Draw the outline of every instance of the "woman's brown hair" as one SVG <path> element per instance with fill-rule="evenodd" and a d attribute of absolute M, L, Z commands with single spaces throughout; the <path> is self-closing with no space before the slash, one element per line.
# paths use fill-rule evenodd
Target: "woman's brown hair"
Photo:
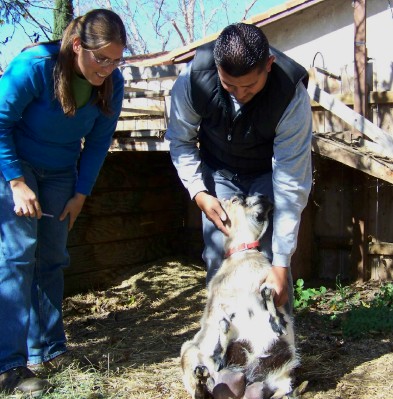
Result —
<path fill-rule="evenodd" d="M 78 17 L 72 21 L 65 30 L 61 41 L 61 45 L 59 54 L 54 71 L 55 96 L 60 103 L 65 114 L 72 117 L 76 111 L 76 102 L 72 92 L 72 77 L 74 69 L 74 60 L 75 54 L 73 50 L 73 42 L 75 38 L 80 38 L 82 47 L 86 49 L 95 50 L 103 47 L 111 43 L 119 44 L 126 48 L 126 31 L 123 23 L 121 19 L 117 14 L 110 10 L 104 9 L 97 9 L 89 12 L 82 16 Z M 113 88 L 112 80 L 109 76 L 101 86 L 95 88 L 95 95 L 94 102 L 105 114 L 111 113 L 110 104 Z"/>

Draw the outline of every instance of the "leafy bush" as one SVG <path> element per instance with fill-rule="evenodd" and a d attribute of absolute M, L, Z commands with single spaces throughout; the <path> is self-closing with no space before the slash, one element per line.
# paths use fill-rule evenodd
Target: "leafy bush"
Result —
<path fill-rule="evenodd" d="M 373 306 L 386 306 L 392 308 L 393 306 L 393 285 L 392 283 L 388 283 L 380 288 L 381 292 L 375 294 L 375 296 L 371 304 Z"/>
<path fill-rule="evenodd" d="M 347 313 L 342 322 L 342 331 L 344 336 L 354 338 L 359 338 L 369 333 L 380 333 L 393 331 L 393 309 L 386 307 L 363 307 L 353 309 Z"/>
<path fill-rule="evenodd" d="M 327 289 L 322 285 L 319 289 L 315 288 L 309 288 L 305 289 L 304 284 L 304 279 L 298 279 L 295 284 L 294 289 L 294 308 L 302 310 L 307 308 L 316 302 L 322 295 L 326 293 Z"/>
<path fill-rule="evenodd" d="M 313 305 L 318 303 L 322 306 L 326 306 L 329 310 L 329 318 L 341 331 L 343 336 L 347 338 L 357 339 L 363 337 L 368 334 L 379 333 L 384 333 L 393 331 L 393 283 L 388 283 L 381 286 L 378 292 L 374 294 L 374 298 L 367 300 L 361 299 L 358 291 L 353 287 L 342 285 L 338 276 L 336 282 L 336 290 L 330 295 L 324 298 L 324 294 L 328 291 L 325 287 L 315 288 L 305 288 L 304 280 L 300 279 L 297 280 L 294 287 L 294 308 L 303 311 L 307 311 Z"/>

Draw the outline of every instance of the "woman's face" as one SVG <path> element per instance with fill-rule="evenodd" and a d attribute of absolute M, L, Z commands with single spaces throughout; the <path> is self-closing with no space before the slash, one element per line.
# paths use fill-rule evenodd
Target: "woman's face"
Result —
<path fill-rule="evenodd" d="M 76 73 L 83 76 L 88 82 L 94 86 L 98 86 L 102 85 L 104 81 L 113 71 L 120 64 L 122 64 L 123 49 L 124 49 L 123 45 L 115 43 L 111 43 L 106 46 L 96 50 L 90 50 L 84 49 L 81 45 L 80 39 L 76 38 L 73 44 L 73 48 L 75 55 L 74 66 Z"/>

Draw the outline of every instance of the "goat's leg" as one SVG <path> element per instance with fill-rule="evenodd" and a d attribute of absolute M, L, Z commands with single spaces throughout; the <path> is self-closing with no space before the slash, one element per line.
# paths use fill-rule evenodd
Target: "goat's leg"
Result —
<path fill-rule="evenodd" d="M 209 371 L 206 366 L 200 365 L 195 368 L 194 372 L 196 383 L 196 385 L 194 393 L 194 399 L 213 399 L 213 397 L 208 388 L 208 379 L 210 378 L 210 374 Z"/>
<path fill-rule="evenodd" d="M 225 366 L 225 356 L 228 346 L 231 341 L 231 336 L 230 332 L 231 324 L 227 318 L 223 318 L 223 319 L 219 321 L 219 332 L 218 341 L 215 347 L 213 355 L 213 359 L 215 367 L 215 371 L 217 372 Z"/>
<path fill-rule="evenodd" d="M 225 332 L 227 327 L 225 323 L 220 327 L 216 322 L 214 327 L 207 322 L 202 329 L 196 334 L 193 340 L 185 342 L 181 349 L 181 364 L 183 372 L 183 382 L 188 392 L 196 399 L 205 399 L 212 398 L 211 393 L 214 386 L 215 374 L 223 365 L 226 348 L 223 348 L 220 342 L 220 336 L 225 336 Z"/>
<path fill-rule="evenodd" d="M 208 359 L 206 359 L 196 342 L 192 341 L 187 341 L 182 345 L 181 352 L 181 365 L 183 373 L 183 382 L 186 389 L 193 399 L 210 399 L 208 389 L 208 385 L 213 388 L 214 383 L 211 379 L 209 369 L 206 364 Z"/>
<path fill-rule="evenodd" d="M 287 323 L 284 318 L 284 315 L 278 311 L 274 303 L 273 295 L 274 289 L 264 284 L 260 287 L 260 293 L 262 297 L 264 308 L 269 312 L 270 316 L 270 323 L 273 330 L 278 336 L 287 335 L 286 327 Z"/>

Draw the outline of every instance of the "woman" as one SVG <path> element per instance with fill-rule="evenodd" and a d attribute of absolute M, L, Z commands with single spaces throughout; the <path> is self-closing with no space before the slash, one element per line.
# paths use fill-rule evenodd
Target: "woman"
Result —
<path fill-rule="evenodd" d="M 120 17 L 110 10 L 97 9 L 73 20 L 65 31 L 61 42 L 42 43 L 26 49 L 11 62 L 0 81 L 0 325 L 0 392 L 19 391 L 35 395 L 50 389 L 48 381 L 40 379 L 26 366 L 45 365 L 66 352 L 66 340 L 62 321 L 63 269 L 70 263 L 66 247 L 67 236 L 91 191 L 108 150 L 121 108 L 124 90 L 124 81 L 117 67 L 125 62 L 122 57 L 126 42 L 126 32 Z"/>

